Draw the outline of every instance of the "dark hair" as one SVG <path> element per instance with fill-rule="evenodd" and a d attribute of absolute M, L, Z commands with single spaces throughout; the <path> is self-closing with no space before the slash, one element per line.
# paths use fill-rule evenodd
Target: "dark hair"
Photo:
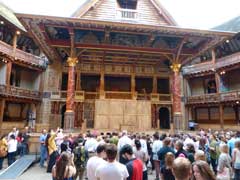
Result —
<path fill-rule="evenodd" d="M 121 153 L 124 154 L 126 153 L 132 155 L 133 154 L 133 150 L 131 146 L 127 144 L 123 146 L 121 150 Z"/>
<path fill-rule="evenodd" d="M 115 144 L 108 144 L 106 147 L 106 151 L 107 159 L 111 161 L 115 160 L 115 159 L 117 155 L 117 148 Z"/>
<path fill-rule="evenodd" d="M 60 157 L 58 161 L 56 163 L 56 175 L 55 179 L 58 180 L 64 180 L 65 177 L 64 176 L 66 167 L 69 163 L 69 155 L 65 152 L 63 152 Z"/>
<path fill-rule="evenodd" d="M 159 140 L 159 135 L 160 137 L 159 132 L 155 132 L 153 135 L 154 138 L 158 140 Z"/>
<path fill-rule="evenodd" d="M 10 137 L 11 139 L 15 139 L 16 138 L 15 135 L 11 134 Z"/>
<path fill-rule="evenodd" d="M 98 154 L 104 151 L 106 151 L 106 145 L 104 144 L 99 144 L 97 147 L 96 151 Z"/>
<path fill-rule="evenodd" d="M 137 150 L 140 150 L 141 148 L 141 142 L 139 140 L 135 140 L 135 145 Z"/>
<path fill-rule="evenodd" d="M 50 133 L 48 133 L 45 140 L 45 144 L 47 151 L 47 153 L 49 153 L 48 149 L 48 145 L 49 145 L 48 141 L 51 136 Z"/>

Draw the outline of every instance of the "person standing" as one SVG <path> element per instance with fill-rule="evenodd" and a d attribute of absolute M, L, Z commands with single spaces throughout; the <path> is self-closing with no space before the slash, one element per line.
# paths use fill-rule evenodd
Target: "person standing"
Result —
<path fill-rule="evenodd" d="M 52 168 L 54 165 L 58 156 L 58 154 L 57 147 L 55 142 L 56 132 L 55 134 L 52 130 L 51 132 L 47 134 L 46 140 L 45 143 L 48 151 L 49 159 L 48 165 L 47 168 L 47 172 L 50 173 L 52 172 Z"/>
<path fill-rule="evenodd" d="M 110 144 L 106 146 L 106 149 L 107 163 L 104 164 L 99 166 L 96 170 L 95 175 L 96 176 L 98 180 L 126 180 L 129 175 L 127 170 L 126 166 L 116 161 L 117 152 L 117 148 L 116 145 L 112 144 Z"/>
<path fill-rule="evenodd" d="M 129 178 L 128 176 L 127 180 L 142 180 L 143 178 L 143 164 L 141 160 L 134 157 L 133 154 L 133 150 L 131 146 L 130 145 L 126 145 L 122 147 L 122 156 L 125 156 L 123 157 L 129 161 L 126 164 L 127 169 L 129 174 Z"/>
<path fill-rule="evenodd" d="M 46 141 L 47 133 L 46 129 L 43 129 L 39 139 L 40 145 L 40 167 L 44 168 L 42 167 L 44 167 L 44 162 L 47 157 L 47 150 L 45 142 Z"/>
<path fill-rule="evenodd" d="M 143 164 L 143 178 L 141 179 L 146 180 L 148 179 L 147 168 L 146 163 L 148 160 L 148 154 L 142 149 L 141 145 L 142 145 L 140 141 L 139 140 L 135 140 L 136 151 L 135 149 L 134 153 L 135 157 L 141 160 Z"/>
<path fill-rule="evenodd" d="M 56 164 L 52 169 L 52 176 L 53 180 L 73 180 L 73 177 L 76 173 L 76 169 L 73 162 L 73 157 L 68 154 L 70 153 L 64 152 L 63 152 L 60 157 Z"/>
<path fill-rule="evenodd" d="M 8 142 L 8 166 L 9 166 L 13 163 L 14 163 L 16 159 L 15 159 L 17 148 L 17 140 L 16 140 L 14 135 L 12 135 L 14 134 L 10 135 L 10 138 Z"/>
<path fill-rule="evenodd" d="M 235 174 L 234 176 L 234 180 L 236 180 L 240 179 L 240 140 L 237 140 L 235 143 L 235 148 L 233 150 L 233 159 L 232 157 L 233 161 L 233 166 Z"/>
<path fill-rule="evenodd" d="M 106 154 L 105 149 L 106 151 L 106 146 L 104 144 L 100 144 L 100 146 L 99 144 L 96 150 L 97 154 L 97 155 L 90 158 L 87 163 L 87 176 L 88 180 L 97 180 L 97 179 L 95 175 L 96 169 L 97 169 L 99 165 L 105 164 L 107 162 L 103 159 L 106 158 Z"/>
<path fill-rule="evenodd" d="M 7 156 L 8 146 L 7 142 L 6 135 L 2 135 L 4 136 L 1 136 L 0 141 L 0 171 L 2 169 L 3 165 L 4 158 Z"/>
<path fill-rule="evenodd" d="M 159 133 L 157 132 L 153 135 L 154 139 L 152 149 L 153 156 L 153 160 L 156 173 L 156 180 L 159 180 L 160 172 L 160 160 L 158 158 L 158 154 L 157 156 L 158 151 L 162 148 L 162 141 L 160 141 Z"/>
<path fill-rule="evenodd" d="M 192 172 L 191 169 L 191 165 L 190 161 L 186 158 L 182 157 L 179 157 L 174 160 L 172 170 L 173 170 L 173 174 L 175 178 L 175 180 L 189 180 L 191 176 Z"/>

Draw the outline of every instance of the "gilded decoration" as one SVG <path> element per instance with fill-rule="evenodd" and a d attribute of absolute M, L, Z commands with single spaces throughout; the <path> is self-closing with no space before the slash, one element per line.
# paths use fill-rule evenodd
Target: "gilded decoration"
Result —
<path fill-rule="evenodd" d="M 69 57 L 67 61 L 68 65 L 72 67 L 76 66 L 77 62 L 78 64 L 78 60 L 75 56 L 74 58 L 70 57 Z"/>
<path fill-rule="evenodd" d="M 174 63 L 169 67 L 171 68 L 173 72 L 177 72 L 177 74 L 180 70 L 181 66 L 182 65 L 178 63 Z"/>

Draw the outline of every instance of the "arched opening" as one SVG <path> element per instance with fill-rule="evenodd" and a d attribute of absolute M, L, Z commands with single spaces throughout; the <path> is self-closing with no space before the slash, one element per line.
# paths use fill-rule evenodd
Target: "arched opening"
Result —
<path fill-rule="evenodd" d="M 64 115 L 66 111 L 66 105 L 63 105 L 61 109 L 61 116 L 62 114 L 61 123 L 61 128 L 64 128 Z"/>
<path fill-rule="evenodd" d="M 163 107 L 159 109 L 159 118 L 160 128 L 163 129 L 170 129 L 170 116 L 169 109 L 165 107 Z"/>

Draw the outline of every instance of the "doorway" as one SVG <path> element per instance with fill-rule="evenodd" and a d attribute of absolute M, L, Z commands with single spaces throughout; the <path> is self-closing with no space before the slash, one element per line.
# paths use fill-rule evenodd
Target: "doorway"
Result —
<path fill-rule="evenodd" d="M 170 129 L 170 116 L 169 109 L 165 107 L 163 107 L 159 109 L 159 118 L 160 128 L 163 129 Z"/>
<path fill-rule="evenodd" d="M 64 126 L 64 117 L 66 110 L 66 105 L 63 105 L 61 109 L 61 116 L 62 114 L 61 123 L 61 127 L 63 130 Z"/>

